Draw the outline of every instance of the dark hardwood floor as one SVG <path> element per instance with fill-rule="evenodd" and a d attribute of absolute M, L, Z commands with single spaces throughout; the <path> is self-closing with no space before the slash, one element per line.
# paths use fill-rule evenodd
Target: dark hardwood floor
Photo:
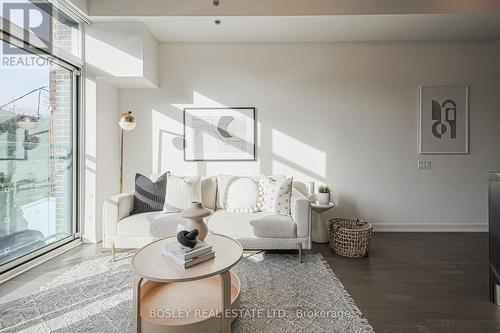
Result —
<path fill-rule="evenodd" d="M 341 257 L 331 252 L 327 244 L 314 244 L 313 252 L 321 252 L 358 306 L 377 332 L 457 332 L 500 332 L 500 307 L 488 302 L 488 233 L 374 233 L 370 257 L 360 259 L 349 259 Z"/>
<path fill-rule="evenodd" d="M 455 333 L 500 332 L 500 308 L 488 302 L 488 235 L 484 233 L 374 233 L 370 257 L 360 259 L 349 259 L 338 256 L 331 252 L 327 244 L 314 244 L 311 252 L 321 252 L 365 316 L 377 332 L 395 332 L 399 333 L 414 332 L 451 332 Z M 11 306 L 20 298 L 28 295 L 60 274 L 101 250 L 100 245 L 87 244 L 74 249 L 31 270 L 5 283 L 0 286 L 0 310 Z"/>

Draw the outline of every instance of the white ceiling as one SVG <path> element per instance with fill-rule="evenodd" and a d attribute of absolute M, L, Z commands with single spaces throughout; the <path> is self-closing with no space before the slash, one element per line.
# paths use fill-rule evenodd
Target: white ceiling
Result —
<path fill-rule="evenodd" d="M 481 39 L 500 38 L 500 14 L 398 14 L 396 15 L 348 15 L 326 16 L 253 16 L 199 17 L 140 17 L 118 18 L 100 17 L 97 21 L 143 21 L 160 42 L 275 42 L 279 41 L 290 42 L 331 41 L 401 41 L 434 40 Z M 223 22 L 218 26 L 214 23 L 214 19 L 219 19 Z"/>
<path fill-rule="evenodd" d="M 220 6 L 214 6 L 212 0 L 84 0 L 64 0 L 73 2 L 92 17 L 101 16 L 141 16 L 145 17 L 166 16 L 212 16 L 216 15 L 225 16 L 284 16 L 307 15 L 369 15 L 392 14 L 420 14 L 471 13 L 500 13 L 500 2 L 496 0 L 220 0 Z"/>

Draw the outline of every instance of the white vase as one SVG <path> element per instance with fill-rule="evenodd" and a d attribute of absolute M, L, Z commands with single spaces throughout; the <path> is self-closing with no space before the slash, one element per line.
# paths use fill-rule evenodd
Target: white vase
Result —
<path fill-rule="evenodd" d="M 190 230 L 197 229 L 199 233 L 197 237 L 197 239 L 201 240 L 205 239 L 208 233 L 208 226 L 204 223 L 203 218 L 190 218 L 189 221 L 190 219 L 188 230 Z"/>
<path fill-rule="evenodd" d="M 181 216 L 189 220 L 189 225 L 188 223 L 189 230 L 198 229 L 199 233 L 196 239 L 204 240 L 208 232 L 208 228 L 206 224 L 203 219 L 211 214 L 210 210 L 204 208 L 201 202 L 192 202 L 189 207 L 182 212 Z"/>
<path fill-rule="evenodd" d="M 330 193 L 319 193 L 317 194 L 318 198 L 318 203 L 322 205 L 328 205 L 330 202 Z"/>
<path fill-rule="evenodd" d="M 309 182 L 308 196 L 307 197 L 309 201 L 309 202 L 314 203 L 317 201 L 317 195 L 315 193 L 315 183 L 313 182 Z"/>

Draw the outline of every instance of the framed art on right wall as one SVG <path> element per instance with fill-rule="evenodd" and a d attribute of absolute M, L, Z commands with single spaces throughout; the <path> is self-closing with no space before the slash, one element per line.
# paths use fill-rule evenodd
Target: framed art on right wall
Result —
<path fill-rule="evenodd" d="M 420 90 L 419 113 L 419 154 L 469 154 L 469 87 L 466 85 L 461 86 L 457 85 L 437 86 L 425 85 L 421 85 Z"/>

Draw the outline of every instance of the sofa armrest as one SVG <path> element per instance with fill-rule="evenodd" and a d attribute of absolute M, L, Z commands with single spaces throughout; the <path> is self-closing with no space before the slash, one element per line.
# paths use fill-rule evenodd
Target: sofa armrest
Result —
<path fill-rule="evenodd" d="M 130 215 L 133 209 L 134 195 L 133 193 L 120 193 L 122 194 L 115 195 L 109 198 L 104 202 L 103 207 L 103 247 L 110 247 L 111 245 L 110 237 L 116 236 L 117 230 L 117 225 L 120 220 Z"/>
<path fill-rule="evenodd" d="M 291 216 L 294 221 L 297 225 L 297 237 L 302 238 L 306 237 L 310 237 L 311 223 L 311 207 L 310 203 L 306 197 L 300 192 L 294 188 L 292 191 L 291 200 Z"/>

